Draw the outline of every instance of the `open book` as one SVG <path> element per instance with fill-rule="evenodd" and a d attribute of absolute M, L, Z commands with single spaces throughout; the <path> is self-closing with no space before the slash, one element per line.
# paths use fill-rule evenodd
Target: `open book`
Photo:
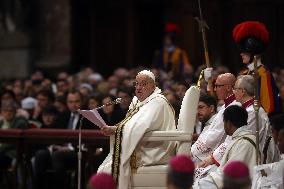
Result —
<path fill-rule="evenodd" d="M 105 125 L 106 127 L 106 123 L 105 122 L 96 109 L 92 109 L 94 110 L 78 110 L 79 113 L 84 117 L 96 125 L 100 128 L 104 127 Z"/>

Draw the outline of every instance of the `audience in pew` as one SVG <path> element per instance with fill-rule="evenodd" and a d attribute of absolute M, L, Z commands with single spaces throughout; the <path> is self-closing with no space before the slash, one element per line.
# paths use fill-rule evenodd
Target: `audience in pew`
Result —
<path fill-rule="evenodd" d="M 17 106 L 16 102 L 12 99 L 2 99 L 1 104 L 1 110 L 2 120 L 0 120 L 0 129 L 24 129 L 28 128 L 28 122 L 24 117 L 20 117 L 16 115 Z M 0 170 L 7 170 L 9 169 L 15 171 L 16 169 L 16 146 L 12 144 L 8 144 L 0 143 Z M 0 174 L 0 183 L 2 179 Z"/>

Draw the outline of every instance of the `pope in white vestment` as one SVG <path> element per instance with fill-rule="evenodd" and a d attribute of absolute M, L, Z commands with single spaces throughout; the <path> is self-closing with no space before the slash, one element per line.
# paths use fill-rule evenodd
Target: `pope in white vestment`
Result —
<path fill-rule="evenodd" d="M 118 124 L 115 129 L 115 136 L 111 136 L 112 147 L 108 156 L 100 166 L 97 172 L 106 172 L 112 174 L 118 183 L 118 189 L 127 189 L 131 187 L 130 177 L 133 170 L 134 172 L 137 167 L 161 164 L 167 164 L 169 160 L 175 153 L 175 142 L 140 142 L 145 133 L 152 131 L 161 131 L 176 130 L 175 123 L 174 110 L 162 94 L 160 89 L 156 87 L 154 83 L 155 79 L 151 71 L 143 71 L 138 73 L 136 80 L 136 94 L 131 103 L 125 119 Z M 151 86 L 153 81 L 153 87 L 148 88 L 147 84 Z"/>

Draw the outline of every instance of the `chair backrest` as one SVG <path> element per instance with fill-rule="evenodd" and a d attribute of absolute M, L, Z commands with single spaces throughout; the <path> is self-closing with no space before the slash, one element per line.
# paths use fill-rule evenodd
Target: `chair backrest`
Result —
<path fill-rule="evenodd" d="M 197 86 L 192 86 L 187 90 L 183 99 L 181 107 L 177 126 L 179 132 L 175 131 L 153 131 L 148 133 L 144 136 L 142 140 L 145 141 L 179 141 L 176 150 L 176 154 L 181 154 L 190 155 L 191 143 L 196 119 L 197 107 L 199 100 L 200 94 L 200 90 Z M 114 135 L 110 136 L 110 152 L 114 151 L 113 150 L 113 147 Z"/>
<path fill-rule="evenodd" d="M 177 127 L 179 131 L 183 131 L 190 134 L 192 136 L 194 129 L 196 119 L 197 109 L 198 104 L 200 95 L 200 89 L 196 86 L 191 86 L 186 92 L 182 102 L 178 121 Z M 191 143 L 192 142 L 179 142 L 178 146 L 177 147 L 177 154 L 181 154 L 190 155 Z"/>

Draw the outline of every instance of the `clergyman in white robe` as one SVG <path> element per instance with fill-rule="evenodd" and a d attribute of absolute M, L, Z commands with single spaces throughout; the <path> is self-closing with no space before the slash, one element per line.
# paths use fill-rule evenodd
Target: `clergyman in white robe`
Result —
<path fill-rule="evenodd" d="M 196 164 L 202 161 L 206 158 L 213 153 L 213 152 L 219 145 L 223 143 L 226 137 L 225 130 L 224 132 L 223 114 L 224 110 L 229 106 L 234 105 L 242 105 L 238 102 L 236 102 L 234 95 L 231 95 L 225 99 L 225 103 L 221 108 L 214 118 L 214 119 L 208 127 L 208 128 L 202 131 L 202 132 L 199 136 L 196 142 L 192 145 L 191 150 L 193 160 Z"/>
<path fill-rule="evenodd" d="M 252 171 L 254 166 L 257 164 L 256 159 L 256 150 L 255 141 L 256 139 L 252 132 L 248 127 L 249 126 L 242 126 L 235 131 L 232 136 L 232 141 L 228 146 L 223 157 L 220 165 L 217 169 L 216 171 L 210 173 L 205 177 L 196 181 L 193 187 L 193 189 L 217 189 L 215 188 L 221 189 L 223 185 L 223 169 L 228 162 L 238 160 L 243 162 L 247 165 L 250 170 L 250 174 L 252 175 Z M 244 138 L 245 137 L 249 138 L 249 140 Z"/>
<path fill-rule="evenodd" d="M 268 137 L 271 136 L 271 129 L 269 121 L 267 114 L 261 106 L 258 113 L 259 127 L 259 142 L 260 142 L 259 146 L 260 152 L 262 152 Z M 255 112 L 253 106 L 254 99 L 250 99 L 250 100 L 243 104 L 242 106 L 247 109 L 248 115 L 248 128 L 252 131 L 255 136 L 256 132 L 256 125 Z M 229 136 L 227 136 L 226 140 L 214 151 L 212 155 L 216 163 L 220 164 L 221 161 L 225 151 L 227 147 L 233 139 Z M 266 162 L 267 162 L 267 160 L 271 162 L 274 158 L 275 160 L 276 152 L 276 145 L 274 146 L 269 146 L 268 149 L 270 153 L 266 155 L 268 155 Z M 261 154 L 261 158 L 263 159 L 263 154 Z M 278 157 L 278 161 L 279 159 L 281 157 Z"/>
<path fill-rule="evenodd" d="M 283 159 L 278 162 L 268 164 L 258 165 L 260 166 L 255 166 L 254 170 L 252 186 L 252 189 L 282 189 L 284 188 L 283 185 L 284 163 L 284 159 Z M 262 175 L 262 174 L 264 171 L 266 175 Z"/>
<path fill-rule="evenodd" d="M 144 134 L 151 131 L 163 131 L 176 130 L 174 111 L 166 99 L 161 93 L 160 89 L 156 87 L 155 91 L 151 95 L 141 102 L 135 96 L 133 99 L 125 119 L 117 125 L 124 124 L 121 140 L 121 152 L 117 155 L 115 148 L 111 148 L 108 156 L 100 166 L 97 172 L 105 172 L 113 174 L 114 170 L 118 170 L 118 189 L 127 189 L 131 187 L 130 177 L 133 170 L 138 167 L 162 164 L 167 164 L 169 160 L 175 153 L 175 142 L 140 142 Z M 120 162 L 112 163 L 115 156 L 120 156 Z M 111 139 L 114 143 L 112 135 Z"/>

